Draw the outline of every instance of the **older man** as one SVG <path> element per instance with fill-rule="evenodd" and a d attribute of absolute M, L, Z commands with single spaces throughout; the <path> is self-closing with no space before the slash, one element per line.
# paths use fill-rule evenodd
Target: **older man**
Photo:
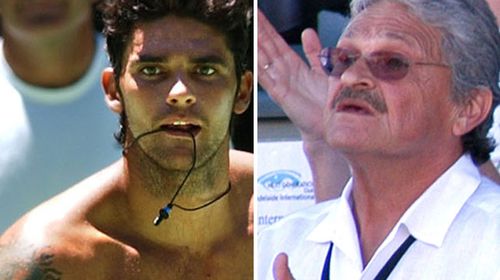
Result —
<path fill-rule="evenodd" d="M 352 1 L 352 19 L 336 47 L 320 50 L 316 37 L 310 31 L 304 34 L 304 46 L 311 64 L 311 70 L 304 64 L 284 72 L 287 59 L 291 54 L 264 18 L 260 19 L 259 42 L 259 80 L 288 112 L 297 112 L 295 100 L 284 88 L 283 79 L 301 79 L 317 86 L 310 96 L 302 95 L 301 109 L 306 113 L 310 104 L 324 104 L 323 115 L 314 120 L 304 113 L 290 116 L 301 129 L 309 159 L 316 164 L 315 157 L 327 162 L 333 160 L 325 154 L 319 155 L 313 151 L 326 147 L 345 158 L 351 169 L 352 177 L 339 199 L 320 204 L 291 216 L 262 233 L 259 242 L 259 279 L 270 279 L 274 276 L 279 279 L 330 279 L 388 279 L 493 279 L 499 276 L 500 246 L 500 187 L 480 174 L 477 165 L 487 161 L 492 147 L 486 135 L 491 122 L 491 108 L 499 97 L 498 78 L 500 67 L 500 38 L 494 17 L 484 1 L 453 0 L 431 1 L 409 1 Z M 322 82 L 320 69 L 329 75 L 327 84 Z M 283 73 L 298 75 L 284 77 Z"/>

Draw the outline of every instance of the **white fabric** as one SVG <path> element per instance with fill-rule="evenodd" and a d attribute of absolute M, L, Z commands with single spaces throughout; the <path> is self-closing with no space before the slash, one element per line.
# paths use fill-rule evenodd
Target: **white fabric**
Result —
<path fill-rule="evenodd" d="M 492 110 L 494 110 L 492 127 L 490 128 L 488 136 L 494 139 L 496 144 L 495 148 L 490 154 L 491 160 L 498 171 L 500 172 L 500 105 L 496 105 L 498 106 Z M 500 73 L 499 76 L 499 82 L 498 86 L 500 87 Z"/>
<path fill-rule="evenodd" d="M 0 233 L 4 230 L 24 213 L 38 204 L 104 167 L 120 157 L 120 150 L 112 135 L 118 129 L 118 118 L 105 105 L 103 91 L 100 84 L 102 70 L 109 65 L 104 49 L 104 38 L 96 34 L 97 50 L 91 66 L 85 75 L 72 85 L 56 89 L 35 87 L 20 80 L 13 72 L 5 60 L 3 49 L 3 41 L 0 40 L 0 211 Z M 67 67 L 71 67 L 70 61 Z"/>
<path fill-rule="evenodd" d="M 491 159 L 491 160 L 496 168 L 500 171 L 500 106 L 497 106 L 494 110 L 493 118 L 493 122 L 492 126 L 489 131 L 489 136 L 495 140 L 496 144 L 495 149 L 490 153 Z"/>
<path fill-rule="evenodd" d="M 289 265 L 296 280 L 320 278 L 330 242 L 335 244 L 332 253 L 330 272 L 330 279 L 373 279 L 393 253 L 410 234 L 416 238 L 415 243 L 411 246 L 390 275 L 389 279 L 500 279 L 500 187 L 486 178 L 481 176 L 469 156 L 463 156 L 435 182 L 427 190 L 404 214 L 380 246 L 367 266 L 363 269 L 356 228 L 349 204 L 351 189 L 350 181 L 339 199 L 323 203 L 298 212 L 261 232 L 258 247 L 258 279 L 272 279 L 272 264 L 275 256 L 282 251 L 289 255 Z"/>

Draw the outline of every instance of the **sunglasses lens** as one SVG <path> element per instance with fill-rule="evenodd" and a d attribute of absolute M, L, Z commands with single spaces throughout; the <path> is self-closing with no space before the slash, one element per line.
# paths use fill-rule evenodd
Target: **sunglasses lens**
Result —
<path fill-rule="evenodd" d="M 376 52 L 364 57 L 373 76 L 382 80 L 398 80 L 404 78 L 408 73 L 410 64 L 407 58 L 400 54 L 391 52 Z M 360 54 L 352 50 L 337 48 L 333 48 L 329 47 L 321 50 L 319 57 L 322 68 L 329 76 L 340 77 L 360 56 Z"/>
<path fill-rule="evenodd" d="M 371 54 L 367 58 L 367 62 L 370 69 L 373 75 L 379 79 L 384 80 L 398 80 L 404 78 L 407 74 L 410 66 L 409 62 L 405 57 L 401 55 L 396 53 L 386 52 L 380 52 Z"/>
<path fill-rule="evenodd" d="M 356 61 L 359 56 L 356 53 L 348 51 L 349 50 L 338 48 L 324 48 L 320 53 L 320 62 L 322 66 L 324 71 L 329 75 L 336 77 L 340 77 L 345 71 L 349 67 Z"/>
<path fill-rule="evenodd" d="M 333 70 L 333 66 L 330 55 L 333 48 L 325 48 L 320 51 L 320 53 L 319 58 L 321 66 L 328 76 L 329 75 L 330 75 Z"/>

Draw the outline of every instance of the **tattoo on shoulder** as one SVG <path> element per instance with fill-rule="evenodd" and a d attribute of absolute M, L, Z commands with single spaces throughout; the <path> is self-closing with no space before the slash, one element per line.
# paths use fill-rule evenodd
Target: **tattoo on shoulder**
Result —
<path fill-rule="evenodd" d="M 33 272 L 30 274 L 33 276 L 27 279 L 33 280 L 37 279 L 50 280 L 57 280 L 61 279 L 62 273 L 53 267 L 54 254 L 49 252 L 40 252 L 39 254 L 35 253 L 35 260 L 33 268 Z"/>
<path fill-rule="evenodd" d="M 9 279 L 40 280 L 58 280 L 62 279 L 62 272 L 58 270 L 54 267 L 54 262 L 55 254 L 52 252 L 50 247 L 42 248 L 33 252 L 31 258 L 28 260 L 22 258 L 24 257 L 12 252 L 19 252 L 18 248 L 8 248 L 4 247 L 0 249 L 0 261 L 5 261 L 4 265 L 7 265 L 1 269 L 0 276 L 1 279 Z"/>

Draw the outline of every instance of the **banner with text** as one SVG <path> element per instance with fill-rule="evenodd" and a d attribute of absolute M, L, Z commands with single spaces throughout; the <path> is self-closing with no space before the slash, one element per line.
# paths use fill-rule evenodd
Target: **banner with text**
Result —
<path fill-rule="evenodd" d="M 300 209 L 314 204 L 314 192 L 311 173 L 307 160 L 304 154 L 301 141 L 289 141 L 287 142 L 262 142 L 258 143 L 257 169 L 257 183 L 254 201 L 257 205 L 256 226 L 257 233 L 266 227 L 278 221 L 285 216 Z"/>

